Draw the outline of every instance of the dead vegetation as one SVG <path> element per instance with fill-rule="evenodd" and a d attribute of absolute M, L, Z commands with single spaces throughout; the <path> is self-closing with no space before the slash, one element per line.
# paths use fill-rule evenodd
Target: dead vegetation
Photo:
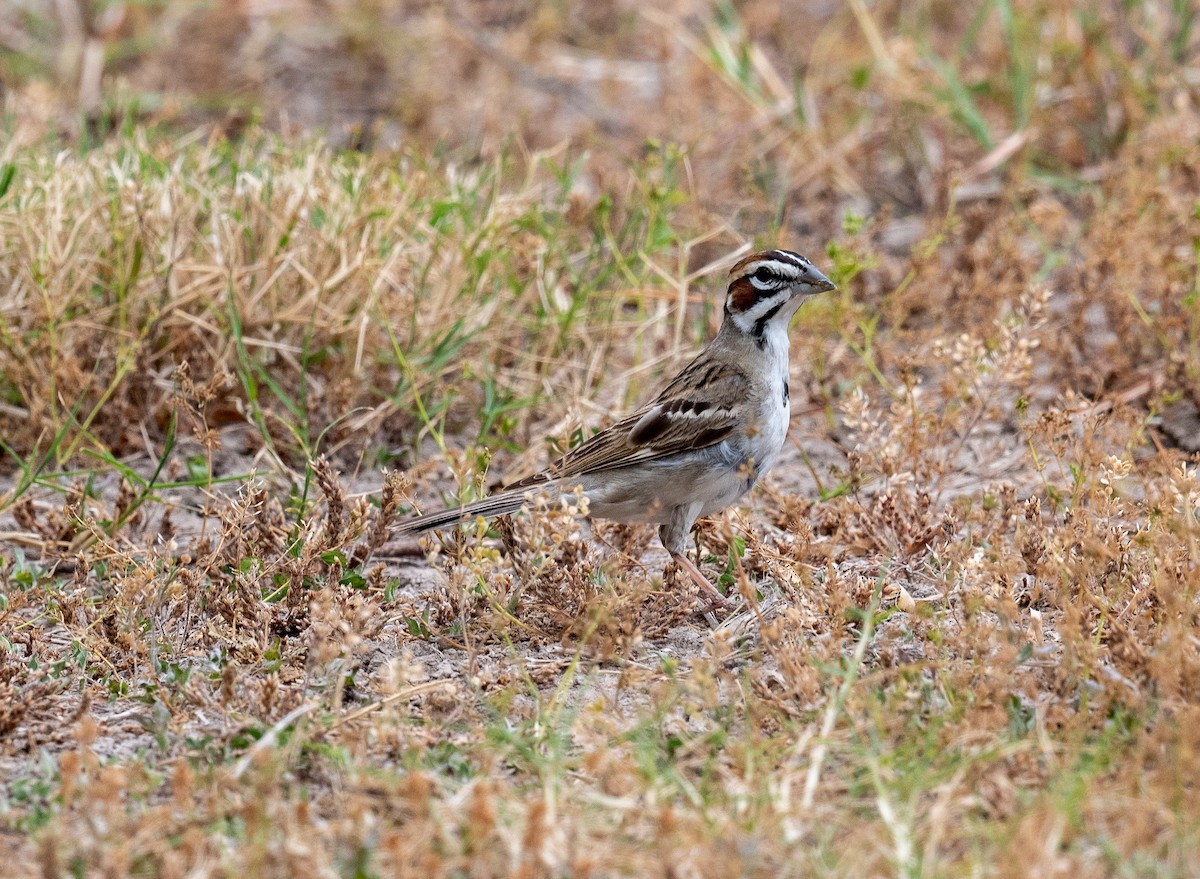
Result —
<path fill-rule="evenodd" d="M 0 837 L 12 875 L 677 876 L 1192 876 L 1200 859 L 1200 602 L 1200 482 L 1195 455 L 1200 428 L 1200 119 L 1194 14 L 1179 4 L 852 4 L 826 10 L 761 3 L 646 9 L 469 4 L 452 13 L 417 6 L 307 7 L 196 72 L 217 18 L 181 3 L 80 18 L 73 42 L 38 22 L 38 1 L 0 14 L 10 136 L 0 155 Z M 472 496 L 526 472 L 645 395 L 718 322 L 719 261 L 750 240 L 796 246 L 829 267 L 841 290 L 806 306 L 794 331 L 794 447 L 747 507 L 699 526 L 700 563 L 747 607 L 713 630 L 693 615 L 688 583 L 662 579 L 650 531 L 582 521 L 558 506 L 418 544 L 391 544 L 387 525 L 412 507 Z M 403 133 L 405 150 L 352 153 L 248 124 L 255 106 L 273 127 L 292 101 L 319 107 L 336 83 L 367 101 L 362 119 L 316 118 L 361 147 Z M 100 105 L 77 64 L 95 43 L 115 48 Z M 194 59 L 141 49 L 147 33 L 189 42 Z M 269 25 L 274 13 L 234 2 L 224 12 Z M 346 62 L 300 87 L 313 56 Z M 179 134 L 202 117 L 218 130 Z"/>

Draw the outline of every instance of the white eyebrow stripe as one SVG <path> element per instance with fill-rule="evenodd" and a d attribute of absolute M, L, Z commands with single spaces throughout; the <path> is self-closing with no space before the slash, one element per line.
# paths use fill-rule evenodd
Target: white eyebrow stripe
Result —
<path fill-rule="evenodd" d="M 807 264 L 807 260 L 798 254 L 788 251 L 780 250 L 771 251 L 775 259 L 801 268 Z"/>
<path fill-rule="evenodd" d="M 773 258 L 769 259 L 758 260 L 747 265 L 742 271 L 744 276 L 749 276 L 759 289 L 766 289 L 766 287 L 760 287 L 753 276 L 761 268 L 766 267 L 773 273 L 783 278 L 793 280 L 799 277 L 801 273 L 801 267 L 789 260 Z"/>

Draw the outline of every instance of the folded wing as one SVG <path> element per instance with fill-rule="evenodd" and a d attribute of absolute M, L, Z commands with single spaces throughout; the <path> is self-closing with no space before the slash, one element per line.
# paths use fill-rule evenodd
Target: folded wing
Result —
<path fill-rule="evenodd" d="M 509 490 L 533 487 L 546 482 L 566 479 L 654 460 L 718 444 L 734 431 L 738 418 L 731 401 L 743 402 L 750 389 L 750 382 L 740 370 L 717 369 L 711 360 L 705 364 L 694 361 L 650 404 L 587 440 L 561 457 L 542 472 L 508 486 Z"/>

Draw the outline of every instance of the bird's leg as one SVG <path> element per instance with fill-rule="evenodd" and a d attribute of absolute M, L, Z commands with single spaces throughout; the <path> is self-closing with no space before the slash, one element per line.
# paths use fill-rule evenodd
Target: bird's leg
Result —
<path fill-rule="evenodd" d="M 693 562 L 682 553 L 672 552 L 671 555 L 675 562 L 679 564 L 701 590 L 709 593 L 712 597 L 705 611 L 709 612 L 715 609 L 730 609 L 735 604 L 719 592 L 716 588 L 703 574 Z"/>
<path fill-rule="evenodd" d="M 673 510 L 671 518 L 660 526 L 659 533 L 660 539 L 672 558 L 689 576 L 700 589 L 712 596 L 706 611 L 710 612 L 716 608 L 729 609 L 735 604 L 720 593 L 684 553 L 687 538 L 699 510 L 699 503 L 685 507 L 678 507 Z"/>

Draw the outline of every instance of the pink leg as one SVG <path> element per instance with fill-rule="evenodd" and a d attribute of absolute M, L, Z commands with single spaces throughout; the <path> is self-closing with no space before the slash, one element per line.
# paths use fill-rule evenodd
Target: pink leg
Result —
<path fill-rule="evenodd" d="M 671 553 L 672 557 L 684 570 L 698 587 L 713 596 L 706 610 L 710 611 L 717 608 L 726 609 L 732 608 L 736 605 L 717 590 L 696 566 L 683 553 Z"/>

